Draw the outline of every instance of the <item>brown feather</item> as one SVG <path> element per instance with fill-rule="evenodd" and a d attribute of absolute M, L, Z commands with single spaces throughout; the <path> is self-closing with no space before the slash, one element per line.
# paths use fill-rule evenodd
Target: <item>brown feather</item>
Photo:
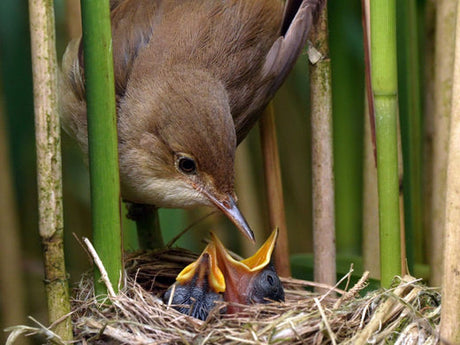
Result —
<path fill-rule="evenodd" d="M 233 162 L 236 145 L 244 138 L 287 75 L 305 43 L 314 15 L 324 0 L 288 1 L 286 5 L 280 0 L 111 0 L 112 28 L 120 150 L 120 168 L 123 196 L 132 201 L 174 207 L 208 202 L 193 191 L 205 188 L 219 198 L 233 193 Z M 69 45 L 63 60 L 62 93 L 61 97 L 64 128 L 78 140 L 83 150 L 87 151 L 86 118 L 83 57 L 80 41 L 75 41 Z M 185 176 L 177 170 L 177 157 L 181 154 L 191 155 L 199 166 L 196 176 Z M 184 202 L 171 195 L 172 191 L 182 190 Z"/>

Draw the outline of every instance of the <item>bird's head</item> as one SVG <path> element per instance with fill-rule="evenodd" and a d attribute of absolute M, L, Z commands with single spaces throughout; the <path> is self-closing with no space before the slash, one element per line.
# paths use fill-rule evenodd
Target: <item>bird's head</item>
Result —
<path fill-rule="evenodd" d="M 219 306 L 217 302 L 224 300 L 222 294 L 225 290 L 225 278 L 217 264 L 216 248 L 211 242 L 196 261 L 184 268 L 180 274 L 176 278 L 177 282 L 170 287 L 163 296 L 165 303 L 173 305 L 177 311 L 205 321 L 213 307 Z"/>
<path fill-rule="evenodd" d="M 239 261 L 234 259 L 222 243 L 213 232 L 211 233 L 217 259 L 217 263 L 225 279 L 225 285 L 224 300 L 230 303 L 227 308 L 227 313 L 234 313 L 241 310 L 242 305 L 257 303 L 267 303 L 270 301 L 284 301 L 284 290 L 281 282 L 271 262 L 271 258 L 275 247 L 278 236 L 279 230 L 275 229 L 266 241 L 252 257 Z"/>
<path fill-rule="evenodd" d="M 207 73 L 184 66 L 176 65 L 170 69 L 162 70 L 153 78 L 134 78 L 128 83 L 125 95 L 119 103 L 118 118 L 120 150 L 120 171 L 123 197 L 127 200 L 138 203 L 151 204 L 160 207 L 179 207 L 184 208 L 199 205 L 213 205 L 229 217 L 245 236 L 253 240 L 253 233 L 236 205 L 236 197 L 234 191 L 234 161 L 236 146 L 236 135 L 227 94 L 223 85 Z"/>
<path fill-rule="evenodd" d="M 226 307 L 225 312 L 230 313 L 240 312 L 245 305 L 256 303 L 267 303 L 271 301 L 284 301 L 284 290 L 281 282 L 271 262 L 271 258 L 278 235 L 278 230 L 274 230 L 271 235 L 253 256 L 240 261 L 234 259 L 216 235 L 212 233 L 212 239 L 198 259 L 183 269 L 176 278 L 177 282 L 174 287 L 179 295 L 172 297 L 173 304 L 183 304 L 190 305 L 192 297 L 196 299 L 202 315 L 206 318 L 210 309 L 214 307 L 214 303 L 223 292 L 223 300 L 229 303 Z M 166 295 L 165 301 L 171 297 L 171 288 Z M 196 308 L 192 310 L 191 315 L 197 317 Z M 182 313 L 189 313 L 189 309 L 182 309 Z M 203 301 L 210 301 L 213 303 L 203 303 Z"/>

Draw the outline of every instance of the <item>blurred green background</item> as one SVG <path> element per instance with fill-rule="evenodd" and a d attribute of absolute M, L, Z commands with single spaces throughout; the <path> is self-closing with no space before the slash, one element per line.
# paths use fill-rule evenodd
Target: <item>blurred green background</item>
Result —
<path fill-rule="evenodd" d="M 8 150 L 9 163 L 0 167 L 3 172 L 11 174 L 14 196 L 9 202 L 16 208 L 21 252 L 21 260 L 17 264 L 24 278 L 26 312 L 46 324 L 46 304 L 43 283 L 41 247 L 37 221 L 37 200 L 33 108 L 27 0 L 1 0 L 0 5 L 0 113 L 6 136 L 0 141 Z M 364 63 L 360 0 L 336 1 L 330 0 L 329 5 L 330 46 L 332 66 L 336 200 L 337 254 L 356 256 L 361 254 L 362 230 L 364 87 Z M 306 54 L 302 54 L 294 70 L 275 98 L 276 116 L 291 254 L 312 253 L 310 143 L 308 63 Z M 78 148 L 64 132 L 62 137 L 66 259 L 71 285 L 79 280 L 81 273 L 90 268 L 89 260 L 78 240 L 83 236 L 90 237 L 89 184 L 88 172 Z M 248 220 L 258 234 L 260 244 L 269 232 L 263 192 L 263 178 L 257 128 L 255 128 L 237 153 L 237 191 Z M 203 247 L 201 240 L 210 229 L 216 229 L 228 247 L 244 255 L 252 253 L 255 248 L 240 244 L 241 237 L 223 217 L 215 215 L 201 222 L 185 235 L 178 244 L 199 252 Z M 161 224 L 166 242 L 192 222 L 210 211 L 197 209 L 188 211 L 178 210 L 161 210 Z M 55 4 L 58 58 L 62 56 L 68 38 L 64 0 L 56 0 Z M 295 265 L 293 273 L 299 277 L 311 279 L 311 267 Z M 125 231 L 132 231 L 132 224 L 125 224 Z M 5 191 L 0 190 L 0 198 L 6 198 Z M 0 329 L 9 326 L 0 321 Z M 418 1 L 419 7 L 423 9 L 424 1 Z M 0 210 L 0 217 L 5 217 L 4 210 Z"/>

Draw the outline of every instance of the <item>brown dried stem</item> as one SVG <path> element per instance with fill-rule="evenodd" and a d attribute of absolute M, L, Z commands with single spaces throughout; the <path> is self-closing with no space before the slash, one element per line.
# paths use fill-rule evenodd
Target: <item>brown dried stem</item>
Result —
<path fill-rule="evenodd" d="M 447 168 L 446 195 L 446 208 L 444 238 L 442 294 L 443 300 L 441 319 L 441 336 L 442 340 L 452 344 L 459 344 L 460 342 L 460 267 L 460 252 L 458 246 L 460 242 L 460 132 L 460 6 L 457 10 L 455 55 L 453 77 L 452 102 L 450 120 L 450 129 Z"/>
<path fill-rule="evenodd" d="M 432 269 L 431 283 L 436 286 L 441 285 L 442 275 L 442 259 L 443 235 L 445 220 L 446 172 L 447 168 L 448 140 L 452 93 L 452 74 L 454 60 L 455 34 L 455 17 L 457 2 L 456 0 L 438 0 L 436 3 L 436 23 L 435 46 L 435 55 L 434 60 L 435 72 L 435 110 L 433 122 L 433 164 L 432 181 L 431 228 L 431 235 L 430 266 L 437 269 Z"/>
<path fill-rule="evenodd" d="M 286 277 L 291 275 L 289 261 L 289 254 L 287 228 L 286 224 L 281 175 L 281 171 L 278 150 L 275 123 L 273 105 L 271 102 L 267 107 L 259 122 L 262 151 L 264 166 L 265 185 L 267 197 L 267 201 L 269 210 L 269 223 L 270 229 L 279 228 L 279 235 L 274 255 L 275 265 L 280 276 Z"/>
<path fill-rule="evenodd" d="M 335 220 L 333 158 L 333 138 L 331 70 L 328 41 L 327 12 L 327 6 L 324 6 L 321 15 L 317 24 L 313 29 L 310 36 L 311 44 L 309 48 L 310 66 L 310 87 L 311 117 L 312 153 L 313 199 L 313 229 L 314 255 L 314 276 L 315 281 L 332 285 L 336 282 L 335 243 Z"/>
<path fill-rule="evenodd" d="M 38 191 L 39 203 L 39 229 L 44 249 L 45 277 L 45 283 L 48 305 L 48 314 L 50 322 L 54 322 L 70 312 L 69 293 L 63 246 L 63 218 L 60 138 L 60 126 L 58 110 L 57 89 L 57 63 L 55 43 L 55 32 L 53 2 L 49 0 L 29 0 L 29 6 L 33 73 L 37 162 Z M 72 340 L 72 330 L 70 316 L 55 326 L 55 332 L 64 340 Z"/>

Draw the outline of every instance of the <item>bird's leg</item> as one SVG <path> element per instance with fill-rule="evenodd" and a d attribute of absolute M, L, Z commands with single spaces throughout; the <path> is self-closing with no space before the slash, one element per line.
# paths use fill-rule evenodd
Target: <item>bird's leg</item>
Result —
<path fill-rule="evenodd" d="M 159 221 L 158 208 L 152 205 L 130 203 L 128 206 L 128 217 L 136 222 L 139 245 L 140 249 L 152 249 L 164 247 L 164 244 Z"/>

